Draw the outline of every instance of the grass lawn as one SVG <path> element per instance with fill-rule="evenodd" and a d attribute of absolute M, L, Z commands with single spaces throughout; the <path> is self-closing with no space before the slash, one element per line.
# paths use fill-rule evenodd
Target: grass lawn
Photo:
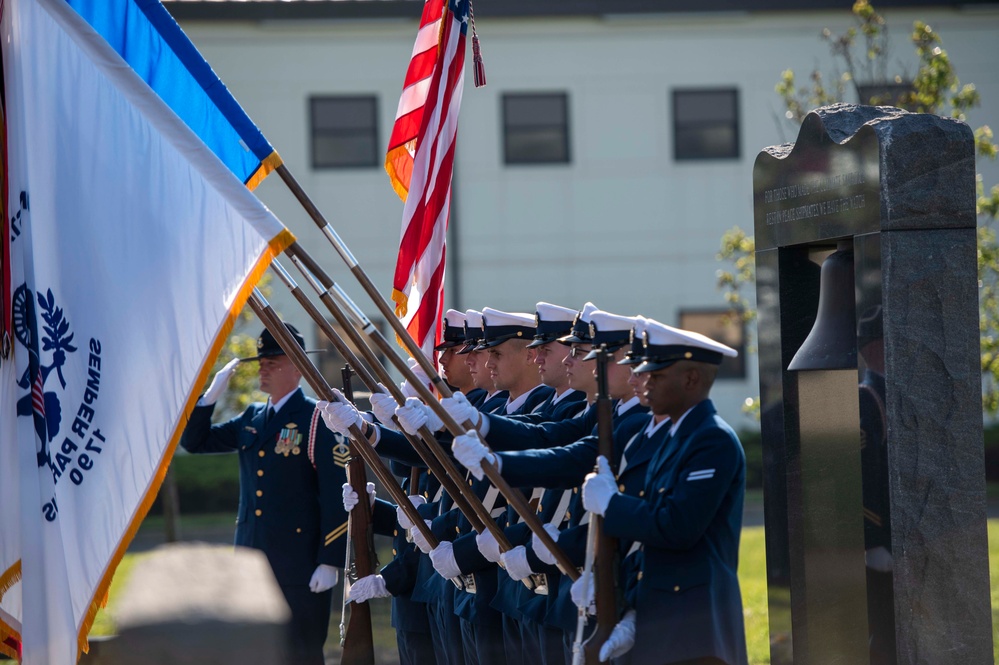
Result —
<path fill-rule="evenodd" d="M 742 535 L 739 574 L 743 598 L 749 659 L 750 665 L 764 665 L 770 663 L 764 533 L 763 526 L 745 528 Z M 377 662 L 381 665 L 397 663 L 394 632 L 390 624 L 390 603 L 386 598 L 372 604 L 375 641 L 378 654 Z M 999 568 L 999 520 L 988 520 L 992 612 L 993 616 L 993 639 L 996 661 L 999 662 Z M 335 602 L 327 648 L 328 662 L 339 662 L 339 599 L 343 594 L 338 586 L 334 593 Z M 110 590 L 108 609 L 113 613 L 115 595 L 123 586 L 134 563 L 143 554 L 130 554 L 125 557 L 116 574 Z M 109 611 L 102 610 L 97 616 L 91 635 L 111 635 L 115 630 Z M 390 558 L 388 551 L 380 552 L 380 560 L 386 563 Z"/>

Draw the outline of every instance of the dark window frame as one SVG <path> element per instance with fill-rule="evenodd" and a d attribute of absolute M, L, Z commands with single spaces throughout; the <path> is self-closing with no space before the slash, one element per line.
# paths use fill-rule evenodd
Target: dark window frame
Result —
<path fill-rule="evenodd" d="M 572 163 L 570 114 L 569 105 L 569 94 L 566 90 L 561 92 L 551 91 L 528 91 L 526 92 L 511 92 L 503 93 L 500 98 L 503 138 L 503 165 L 511 166 L 567 165 Z M 562 142 L 561 149 L 564 159 L 557 159 L 533 158 L 529 156 L 511 155 L 511 130 L 526 129 L 551 128 L 560 127 L 562 135 Z M 520 99 L 532 99 L 546 98 L 561 98 L 563 105 L 563 116 L 561 125 L 555 125 L 548 123 L 534 125 L 524 124 L 511 125 L 508 115 L 508 102 Z"/>
<path fill-rule="evenodd" d="M 738 87 L 734 86 L 720 87 L 674 88 L 671 92 L 673 155 L 675 162 L 716 161 L 737 160 L 741 159 L 741 127 L 740 96 Z M 707 93 L 731 93 L 733 104 L 733 117 L 731 123 L 734 129 L 733 135 L 732 152 L 714 155 L 708 154 L 681 153 L 681 146 L 684 142 L 680 140 L 681 132 L 692 127 L 696 129 L 697 125 L 708 124 L 695 121 L 681 121 L 678 111 L 681 95 L 686 94 L 704 94 Z"/>
<path fill-rule="evenodd" d="M 678 311 L 677 318 L 679 328 L 701 333 L 714 340 L 734 348 L 739 353 L 736 358 L 724 358 L 718 372 L 717 379 L 741 381 L 748 378 L 748 367 L 746 358 L 747 340 L 747 327 L 741 313 L 736 309 L 721 307 L 682 308 Z M 716 316 L 720 321 L 732 317 L 720 325 L 737 326 L 739 342 L 734 344 L 732 340 L 719 339 L 719 335 L 711 334 L 711 330 L 702 329 L 705 327 L 692 326 L 690 321 L 684 319 L 688 315 L 699 317 Z"/>
<path fill-rule="evenodd" d="M 374 94 L 324 94 L 309 96 L 310 162 L 313 170 L 335 170 L 376 168 L 381 165 L 380 148 L 378 96 Z M 316 144 L 317 138 L 324 136 L 339 136 L 361 131 L 355 127 L 317 129 L 318 105 L 332 101 L 353 103 L 362 102 L 371 102 L 370 127 L 362 130 L 370 134 L 372 146 L 371 153 L 362 160 L 330 162 L 320 162 Z"/>

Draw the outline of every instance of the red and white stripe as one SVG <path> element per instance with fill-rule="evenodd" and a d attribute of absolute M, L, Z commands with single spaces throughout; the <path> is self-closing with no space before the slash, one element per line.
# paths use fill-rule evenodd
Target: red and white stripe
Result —
<path fill-rule="evenodd" d="M 397 304 L 397 313 L 404 321 L 411 335 L 430 358 L 440 335 L 446 248 L 445 243 L 450 203 L 453 162 L 459 111 L 463 88 L 465 45 L 465 35 L 462 31 L 462 18 L 446 12 L 441 23 L 437 63 L 429 81 L 420 129 L 417 136 L 413 165 L 404 212 L 400 246 L 393 286 L 393 298 Z M 429 4 L 439 4 L 442 0 L 429 0 Z"/>
<path fill-rule="evenodd" d="M 405 79 L 388 145 L 385 166 L 393 187 L 402 200 L 406 200 L 410 183 L 418 135 L 422 124 L 424 108 L 437 60 L 444 0 L 426 0 L 418 32 Z"/>

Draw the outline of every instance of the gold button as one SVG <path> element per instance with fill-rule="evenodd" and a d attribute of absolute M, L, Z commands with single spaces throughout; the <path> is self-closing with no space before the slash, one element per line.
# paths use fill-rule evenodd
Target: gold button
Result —
<path fill-rule="evenodd" d="M 680 588 L 679 585 L 675 585 L 673 590 L 675 591 L 673 592 L 679 592 Z"/>
<path fill-rule="evenodd" d="M 637 578 L 639 581 L 642 580 L 643 576 L 643 571 L 639 571 Z"/>
<path fill-rule="evenodd" d="M 260 457 L 264 457 L 265 456 L 265 452 L 264 450 L 260 450 L 258 453 L 259 458 Z"/>
<path fill-rule="evenodd" d="M 576 494 L 578 493 L 579 489 L 578 487 L 574 488 L 573 489 L 573 493 Z"/>
<path fill-rule="evenodd" d="M 539 503 L 537 507 L 537 512 L 539 512 L 543 511 L 543 506 Z"/>
<path fill-rule="evenodd" d="M 567 520 L 571 519 L 571 512 L 567 510 L 565 519 Z"/>
<path fill-rule="evenodd" d="M 457 525 L 455 528 L 456 533 L 460 533 L 460 529 Z"/>
<path fill-rule="evenodd" d="M 258 470 L 257 473 L 258 477 L 262 477 L 264 475 L 264 471 L 262 470 Z"/>
<path fill-rule="evenodd" d="M 663 492 L 664 494 L 665 488 L 660 488 L 658 491 L 658 493 L 662 494 Z"/>
<path fill-rule="evenodd" d="M 423 495 L 424 498 L 428 500 L 429 500 L 429 495 L 426 491 Z"/>
<path fill-rule="evenodd" d="M 645 491 L 643 490 L 642 489 L 639 493 L 638 497 L 644 497 Z"/>
<path fill-rule="evenodd" d="M 301 533 L 301 528 L 296 528 L 296 533 Z"/>
<path fill-rule="evenodd" d="M 257 490 L 256 492 L 256 496 L 259 497 L 261 497 L 263 493 L 262 490 Z"/>
<path fill-rule="evenodd" d="M 392 554 L 393 556 L 397 555 L 397 552 L 395 548 L 392 549 Z"/>
<path fill-rule="evenodd" d="M 398 536 L 398 530 L 394 529 L 393 532 L 393 536 Z"/>
<path fill-rule="evenodd" d="M 260 516 L 262 515 L 262 510 L 258 509 L 256 510 L 255 511 L 255 515 L 259 517 Z"/>
<path fill-rule="evenodd" d="M 619 492 L 624 492 L 625 490 L 625 486 L 622 482 L 622 484 L 619 484 L 618 488 Z"/>
<path fill-rule="evenodd" d="M 473 484 L 473 482 L 470 478 L 468 482 L 469 486 L 472 486 Z"/>

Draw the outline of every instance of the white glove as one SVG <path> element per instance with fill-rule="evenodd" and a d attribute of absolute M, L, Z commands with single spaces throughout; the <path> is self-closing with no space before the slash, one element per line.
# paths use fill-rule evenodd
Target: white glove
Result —
<path fill-rule="evenodd" d="M 386 587 L 386 583 L 382 575 L 370 575 L 359 579 L 351 585 L 348 592 L 348 602 L 362 603 L 374 598 L 382 598 L 391 596 Z"/>
<path fill-rule="evenodd" d="M 406 514 L 401 508 L 397 506 L 396 513 L 399 524 L 405 529 L 412 529 L 414 525 L 409 519 Z M 408 498 L 410 502 L 415 508 L 426 503 L 426 499 L 422 496 L 416 495 L 410 495 Z"/>
<path fill-rule="evenodd" d="M 436 431 L 444 427 L 441 419 L 425 404 L 416 397 L 408 397 L 404 405 L 395 408 L 395 414 L 403 430 L 414 436 L 424 424 L 432 431 Z"/>
<path fill-rule="evenodd" d="M 477 547 L 481 554 L 489 561 L 497 564 L 501 558 L 501 554 L 498 543 L 489 529 L 486 529 L 475 537 Z"/>
<path fill-rule="evenodd" d="M 314 593 L 320 593 L 330 589 L 338 583 L 339 575 L 337 568 L 324 564 L 319 564 L 313 574 L 309 584 L 310 590 Z"/>
<path fill-rule="evenodd" d="M 233 373 L 241 359 L 235 358 L 230 361 L 214 375 L 211 383 L 200 400 L 198 404 L 207 406 L 216 403 L 226 389 Z"/>
<path fill-rule="evenodd" d="M 611 634 L 601 647 L 599 655 L 600 662 L 606 662 L 613 658 L 617 658 L 625 654 L 634 646 L 636 629 L 636 613 L 633 608 L 627 612 L 614 628 Z"/>
<path fill-rule="evenodd" d="M 434 568 L 440 575 L 446 579 L 451 579 L 460 575 L 461 572 L 455 560 L 452 543 L 448 541 L 443 541 L 429 553 L 430 558 Z"/>
<path fill-rule="evenodd" d="M 448 413 L 460 424 L 470 421 L 476 427 L 480 426 L 481 416 L 479 411 L 472 405 L 468 401 L 466 397 L 461 391 L 456 391 L 451 398 L 445 398 L 441 400 L 441 404 Z"/>
<path fill-rule="evenodd" d="M 595 600 L 595 581 L 591 571 L 584 570 L 576 581 L 572 583 L 570 590 L 570 596 L 573 603 L 580 609 L 585 609 L 590 614 L 596 615 Z M 584 596 L 584 586 L 586 587 Z"/>
<path fill-rule="evenodd" d="M 879 546 L 865 551 L 866 566 L 877 572 L 892 572 L 893 559 L 892 555 L 884 546 Z"/>
<path fill-rule="evenodd" d="M 333 391 L 338 401 L 327 402 L 323 401 L 318 402 L 317 407 L 321 409 L 321 414 L 325 423 L 330 430 L 345 436 L 349 436 L 349 428 L 355 425 L 360 427 L 363 421 L 362 417 L 354 405 L 348 402 L 338 390 Z"/>
<path fill-rule="evenodd" d="M 358 504 L 359 500 L 358 495 L 349 482 L 342 485 L 342 492 L 343 504 L 345 511 L 350 512 Z M 375 486 L 373 482 L 367 482 L 366 489 L 369 499 L 369 505 L 373 507 L 376 496 Z"/>
<path fill-rule="evenodd" d="M 369 401 L 371 405 L 373 414 L 382 425 L 387 428 L 393 430 L 397 430 L 397 426 L 392 419 L 398 404 L 394 398 L 386 392 L 375 392 L 370 396 Z M 385 388 L 380 384 L 378 384 L 380 388 Z"/>
<path fill-rule="evenodd" d="M 513 548 L 507 552 L 501 554 L 501 561 L 509 576 L 516 581 L 522 580 L 528 577 L 534 572 L 531 568 L 527 560 L 527 552 L 525 547 L 521 545 Z"/>
<path fill-rule="evenodd" d="M 498 459 L 482 443 L 476 431 L 470 429 L 465 434 L 455 437 L 452 443 L 452 452 L 457 460 L 470 471 L 475 478 L 481 480 L 484 474 L 481 465 L 483 459 L 495 464 Z"/>
<path fill-rule="evenodd" d="M 554 556 L 536 534 L 532 534 L 532 539 L 531 544 L 533 549 L 539 560 L 549 565 L 556 565 L 556 560 Z M 557 542 L 561 532 L 553 525 L 545 523 L 543 526 L 544 530 Z"/>
<path fill-rule="evenodd" d="M 593 513 L 603 516 L 612 497 L 618 492 L 617 481 L 609 466 L 607 459 L 600 455 L 597 459 L 597 471 L 587 475 L 582 487 L 582 497 L 584 508 Z"/>
<path fill-rule="evenodd" d="M 426 387 L 432 392 L 431 383 L 425 372 L 416 359 L 411 357 L 407 361 L 410 368 L 418 380 L 422 382 L 422 385 Z M 418 392 L 407 380 L 400 384 L 400 389 L 407 398 L 419 398 Z"/>
<path fill-rule="evenodd" d="M 416 528 L 413 528 L 411 533 L 413 542 L 422 552 L 429 554 L 433 549 L 423 535 L 422 531 Z M 431 527 L 431 520 L 424 520 L 428 528 Z"/>

